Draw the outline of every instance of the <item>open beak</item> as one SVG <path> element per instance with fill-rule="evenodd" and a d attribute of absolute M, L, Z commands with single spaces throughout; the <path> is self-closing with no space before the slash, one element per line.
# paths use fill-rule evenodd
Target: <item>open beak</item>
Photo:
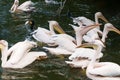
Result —
<path fill-rule="evenodd" d="M 53 25 L 55 30 L 62 34 L 65 34 L 64 30 L 57 24 L 56 24 L 54 25 Z"/>

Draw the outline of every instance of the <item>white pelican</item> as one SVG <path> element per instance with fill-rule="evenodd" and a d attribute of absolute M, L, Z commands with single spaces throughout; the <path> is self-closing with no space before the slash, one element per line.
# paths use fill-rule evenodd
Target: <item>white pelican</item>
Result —
<path fill-rule="evenodd" d="M 119 34 L 120 34 L 120 30 L 119 30 L 110 23 L 106 23 L 104 26 L 103 33 L 102 31 L 102 36 L 101 40 L 105 43 L 106 37 L 107 39 L 107 34 L 111 31 L 115 32 Z M 94 40 L 89 40 L 92 39 L 88 36 L 83 36 L 83 39 L 87 41 L 85 42 L 94 42 Z M 93 36 L 94 36 L 94 35 L 93 34 Z"/>
<path fill-rule="evenodd" d="M 34 30 L 32 33 L 33 38 L 40 42 L 42 42 L 48 44 L 49 46 L 53 46 L 57 44 L 54 44 L 54 41 L 50 40 L 51 35 L 56 34 L 54 30 L 54 29 L 60 33 L 64 34 L 65 33 L 61 27 L 59 25 L 57 21 L 48 21 L 49 23 L 49 30 L 41 27 L 38 27 L 38 29 Z M 26 22 L 25 25 L 29 25 L 29 26 L 33 25 L 33 21 L 30 20 Z"/>
<path fill-rule="evenodd" d="M 113 31 L 119 34 L 120 34 L 120 31 L 116 28 L 110 23 L 106 23 L 104 26 L 104 28 L 102 38 L 101 40 L 104 42 L 105 42 L 105 40 L 107 37 L 107 35 L 109 31 Z"/>
<path fill-rule="evenodd" d="M 82 68 L 86 67 L 88 62 L 90 61 L 85 60 L 88 59 L 88 56 L 91 60 L 90 56 L 91 56 L 95 55 L 93 53 L 96 53 L 91 51 L 91 53 L 89 49 L 88 53 L 89 52 L 92 54 L 88 54 L 87 51 L 87 49 L 85 50 L 81 48 L 77 48 L 73 54 L 68 58 L 73 61 L 66 61 L 66 63 L 70 65 L 72 67 L 81 67 L 82 65 Z M 105 39 L 109 31 L 113 31 L 119 34 L 120 34 L 120 31 L 114 27 L 113 26 L 111 23 L 106 23 L 104 26 L 103 34 L 102 37 L 101 41 L 104 42 L 105 42 Z M 81 59 L 79 60 L 75 58 L 77 58 L 81 57 L 79 58 L 84 57 L 87 58 L 85 59 Z M 94 43 L 98 40 L 94 39 L 96 40 L 92 41 L 92 43 Z M 101 53 L 100 56 L 97 57 L 100 58 L 102 57 L 102 55 Z M 90 39 L 89 37 L 88 39 Z M 84 55 L 85 56 L 83 56 L 83 55 Z M 86 62 L 86 63 L 85 64 L 85 62 Z M 84 63 L 84 64 L 83 65 L 83 63 Z"/>
<path fill-rule="evenodd" d="M 14 0 L 14 4 L 12 6 L 10 10 L 11 13 L 16 13 L 27 12 L 31 12 L 35 10 L 35 9 L 34 5 L 36 4 L 31 1 L 32 0 L 26 1 L 20 5 L 19 4 L 19 0 Z"/>
<path fill-rule="evenodd" d="M 79 22 L 80 26 L 78 27 L 74 25 L 70 24 L 68 25 L 72 26 L 73 30 L 74 29 L 76 37 L 77 46 L 80 46 L 81 45 L 83 40 L 83 36 L 89 31 L 92 29 L 93 29 L 99 26 L 101 24 L 88 25 L 90 26 L 84 27 L 81 22 L 80 24 Z"/>
<path fill-rule="evenodd" d="M 72 67 L 77 68 L 75 67 L 79 68 L 83 68 L 82 69 L 86 68 L 93 57 L 96 52 L 95 50 L 88 48 L 76 48 L 75 52 L 71 54 L 73 55 L 69 56 L 69 60 L 72 60 L 70 61 L 65 61 L 66 63 Z M 101 48 L 101 50 L 104 46 L 104 44 L 99 40 L 95 40 L 94 44 L 95 43 L 96 43 L 100 44 Z M 97 56 L 97 60 L 99 60 L 103 55 L 103 53 L 101 53 Z"/>
<path fill-rule="evenodd" d="M 37 44 L 35 42 L 26 40 L 22 42 L 19 42 L 14 45 L 10 48 L 8 50 L 8 42 L 4 40 L 0 40 L 0 47 L 2 56 L 1 57 L 2 62 L 1 66 L 4 68 L 23 68 L 30 64 L 38 58 L 40 57 L 38 56 L 42 56 L 46 57 L 46 53 L 44 52 L 29 52 L 31 48 L 35 47 Z"/>
<path fill-rule="evenodd" d="M 67 34 L 56 34 L 51 36 L 51 40 L 55 42 L 54 43 L 58 45 L 56 48 L 52 48 L 44 47 L 42 48 L 46 49 L 53 54 L 59 55 L 58 54 L 60 55 L 61 54 L 64 55 L 62 54 L 67 55 L 65 54 L 69 55 L 67 54 L 71 55 L 71 52 L 72 54 L 75 50 L 77 46 L 76 42 L 79 42 L 77 41 L 73 38 L 73 37 Z M 91 29 L 96 27 L 100 24 L 94 24 L 96 25 L 92 25 L 88 27 L 80 28 L 82 27 L 78 27 L 72 26 L 76 28 L 75 33 L 76 31 L 76 36 L 77 40 L 80 40 L 78 41 L 83 42 L 81 40 L 83 39 L 81 39 L 84 34 Z M 78 37 L 80 38 L 77 38 Z"/>
<path fill-rule="evenodd" d="M 79 25 L 79 21 L 80 22 L 87 26 L 95 24 L 99 24 L 98 18 L 99 19 L 100 18 L 101 19 L 107 23 L 108 23 L 108 21 L 103 15 L 101 12 L 96 12 L 95 15 L 95 22 L 83 16 L 79 17 L 73 18 L 73 21 L 74 23 Z"/>
<path fill-rule="evenodd" d="M 101 51 L 101 47 L 97 44 L 85 44 L 83 45 L 84 47 L 87 46 L 85 47 L 90 46 L 88 47 L 92 46 L 96 51 L 96 52 L 90 62 L 88 66 L 87 65 L 86 73 L 87 77 L 93 80 L 120 80 L 120 66 L 118 64 L 111 62 L 98 62 L 96 63 L 97 56 L 99 55 Z"/>
<path fill-rule="evenodd" d="M 53 48 L 43 47 L 43 48 L 48 50 L 51 54 L 58 55 L 71 55 L 72 53 L 72 51 L 73 53 L 76 47 L 77 47 L 75 43 L 73 42 L 75 41 L 74 38 L 66 34 L 54 34 L 56 35 L 52 35 L 51 38 L 55 43 L 55 44 L 59 45 L 57 47 Z"/>
<path fill-rule="evenodd" d="M 85 25 L 87 26 L 92 25 L 96 23 L 96 24 L 100 23 L 98 21 L 99 18 L 103 20 L 107 23 L 108 22 L 106 18 L 103 16 L 101 12 L 97 12 L 96 14 L 95 12 L 95 22 L 87 18 L 82 16 L 82 17 L 73 18 L 73 22 L 78 24 L 78 26 L 80 22 Z M 99 28 L 96 28 L 92 29 L 86 33 L 87 34 L 83 36 L 83 38 L 86 42 L 90 42 L 95 40 L 96 38 L 100 38 L 99 37 L 98 33 L 102 34 L 102 32 Z M 86 38 L 87 36 L 87 40 Z"/>

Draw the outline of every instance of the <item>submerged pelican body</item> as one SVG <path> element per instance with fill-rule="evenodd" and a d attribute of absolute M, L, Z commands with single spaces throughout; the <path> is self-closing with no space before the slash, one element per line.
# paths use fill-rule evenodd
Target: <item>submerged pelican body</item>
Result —
<path fill-rule="evenodd" d="M 8 42 L 4 40 L 0 40 L 0 46 L 2 57 L 1 58 L 2 62 L 1 66 L 4 68 L 23 68 L 30 64 L 38 58 L 40 57 L 38 56 L 46 56 L 46 53 L 44 52 L 32 52 L 34 51 L 30 52 L 28 51 L 32 50 L 30 49 L 36 46 L 37 44 L 35 42 L 26 40 L 21 42 L 19 42 L 14 45 L 10 48 L 8 50 Z"/>
<path fill-rule="evenodd" d="M 93 58 L 90 58 L 94 56 L 95 50 L 91 51 L 90 50 L 92 49 L 88 50 L 85 48 L 85 50 L 81 48 L 77 48 L 73 54 L 68 58 L 73 61 L 66 61 L 66 63 L 70 65 L 72 67 L 80 67 L 84 68 L 82 67 L 87 67 L 88 64 L 86 63 L 91 62 L 89 61 Z M 120 31 L 116 28 L 110 23 L 106 23 L 104 26 L 103 34 L 101 39 L 99 40 L 95 39 L 94 41 L 91 41 L 91 43 L 96 43 L 96 41 L 102 42 L 101 41 L 104 43 L 106 38 L 109 31 L 113 31 L 119 34 L 120 34 Z M 102 57 L 103 53 L 102 54 L 100 53 L 97 58 L 98 59 L 100 59 Z M 87 39 L 90 40 L 90 38 Z M 88 61 L 86 61 L 87 58 Z"/>
<path fill-rule="evenodd" d="M 108 21 L 103 15 L 101 12 L 96 12 L 95 15 L 95 21 L 93 21 L 83 16 L 79 17 L 73 18 L 73 21 L 76 25 L 76 23 L 79 24 L 79 22 L 80 22 L 87 26 L 92 25 L 96 23 L 97 25 L 99 23 L 98 19 L 101 19 L 107 23 L 108 23 Z"/>
<path fill-rule="evenodd" d="M 56 34 L 51 36 L 51 41 L 52 39 L 55 43 L 55 44 L 59 45 L 58 46 L 54 48 L 48 47 L 42 47 L 47 50 L 52 54 L 57 55 L 71 55 L 74 51 L 77 46 L 76 45 L 74 42 L 76 40 L 74 38 L 66 34 Z M 69 44 L 69 45 L 68 46 L 68 44 Z"/>
<path fill-rule="evenodd" d="M 83 16 L 75 18 L 73 18 L 73 22 L 76 24 L 80 25 L 81 22 L 82 24 L 87 26 L 95 24 L 96 24 L 100 23 L 98 21 L 99 18 L 106 22 L 107 24 L 108 22 L 108 21 L 103 15 L 101 12 L 97 12 L 96 14 L 95 12 L 95 22 Z M 99 38 L 98 32 L 99 33 L 102 35 L 102 30 L 101 32 L 100 27 L 95 27 L 97 28 L 92 29 L 86 33 L 87 34 L 83 36 L 84 41 L 88 42 L 92 42 L 93 41 L 97 38 Z"/>
<path fill-rule="evenodd" d="M 65 61 L 66 63 L 72 67 L 77 68 L 82 68 L 82 69 L 86 68 L 93 57 L 96 52 L 95 50 L 88 48 L 76 48 L 75 52 L 70 56 L 69 55 L 69 60 L 72 60 L 70 61 Z M 103 54 L 102 51 L 97 57 L 96 63 L 100 58 L 102 58 Z M 99 40 L 97 40 L 93 43 L 99 43 L 101 45 L 101 49 L 102 49 L 103 43 Z"/>
<path fill-rule="evenodd" d="M 49 46 L 53 46 L 57 44 L 54 44 L 54 41 L 50 39 L 52 35 L 57 34 L 55 31 L 56 30 L 57 31 L 59 32 L 57 33 L 65 34 L 65 33 L 61 27 L 59 25 L 57 21 L 48 21 L 49 23 L 49 30 L 41 27 L 38 27 L 38 29 L 34 30 L 32 33 L 33 38 L 40 42 L 42 42 L 48 44 Z M 27 23 L 31 22 L 29 21 L 25 22 Z M 54 29 L 55 29 L 55 30 L 54 30 Z"/>
<path fill-rule="evenodd" d="M 111 62 L 98 62 L 96 63 L 97 56 L 99 55 L 101 51 L 101 46 L 100 48 L 99 44 L 87 44 L 89 43 L 81 45 L 85 47 L 90 46 L 88 47 L 92 46 L 96 51 L 96 52 L 90 62 L 87 67 L 86 72 L 87 77 L 93 80 L 120 80 L 120 66 L 118 64 Z"/>
<path fill-rule="evenodd" d="M 27 12 L 31 12 L 35 10 L 35 9 L 34 5 L 36 4 L 31 1 L 32 0 L 26 1 L 20 5 L 19 4 L 19 0 L 14 0 L 14 4 L 12 6 L 10 10 L 11 13 L 16 13 Z"/>
<path fill-rule="evenodd" d="M 73 51 L 75 51 L 77 46 L 79 46 L 82 42 L 82 36 L 88 31 L 93 28 L 97 27 L 99 24 L 94 24 L 96 25 L 92 25 L 88 27 L 83 28 L 79 27 L 71 26 L 74 27 L 76 35 L 76 39 L 69 35 L 67 34 L 56 34 L 51 36 L 51 40 L 55 42 L 54 43 L 58 45 L 56 48 L 51 48 L 43 47 L 52 53 L 55 54 L 55 51 L 57 56 L 58 52 L 60 56 L 60 54 L 69 55 L 67 54 L 71 55 L 71 54 L 75 52 Z"/>

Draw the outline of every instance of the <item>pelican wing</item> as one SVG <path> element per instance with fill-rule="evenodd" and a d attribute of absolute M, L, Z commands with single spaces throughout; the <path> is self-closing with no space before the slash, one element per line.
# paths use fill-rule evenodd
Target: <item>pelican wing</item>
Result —
<path fill-rule="evenodd" d="M 74 60 L 76 61 L 72 60 L 74 61 L 65 61 L 66 63 L 72 67 L 77 68 L 82 68 L 83 69 L 87 67 L 90 61 L 88 60 Z"/>
<path fill-rule="evenodd" d="M 102 63 L 98 63 L 94 65 L 97 66 L 97 67 L 91 70 L 89 70 L 89 72 L 90 74 L 104 76 L 109 77 L 120 76 L 120 66 L 118 64 L 110 62 L 100 62 Z"/>
<path fill-rule="evenodd" d="M 17 48 L 18 48 L 18 47 L 21 42 L 19 42 L 17 43 L 11 47 L 9 49 L 7 52 L 7 56 L 11 55 L 12 52 Z"/>
<path fill-rule="evenodd" d="M 92 59 L 93 58 L 95 53 L 96 53 L 95 50 L 87 48 L 77 48 L 75 51 L 69 58 L 71 60 L 78 58 L 85 58 Z M 101 54 L 97 56 L 99 57 L 97 57 L 98 59 L 102 57 L 103 55 L 103 53 L 99 53 Z"/>
<path fill-rule="evenodd" d="M 66 36 L 65 37 L 63 33 L 63 35 L 61 34 L 59 35 L 58 33 L 57 35 L 53 35 L 52 37 L 52 41 L 53 39 L 57 45 L 58 43 L 58 47 L 64 49 L 65 49 L 72 52 L 75 50 L 76 46 L 70 38 Z M 68 46 L 68 44 L 69 44 L 69 45 Z"/>
<path fill-rule="evenodd" d="M 51 35 L 50 31 L 46 29 L 38 27 L 38 29 L 34 31 L 32 37 L 33 35 L 33 38 L 40 42 L 48 43 L 52 43 L 55 42 L 50 39 Z"/>
<path fill-rule="evenodd" d="M 13 47 L 12 47 L 8 50 L 8 54 L 7 57 L 10 53 L 11 55 L 8 61 L 7 60 L 8 65 L 10 62 L 10 64 L 14 64 L 18 63 L 23 56 L 27 53 L 28 53 L 28 50 L 29 52 L 31 48 L 35 47 L 36 43 L 32 41 L 28 41 L 26 40 L 24 41 L 16 43 Z"/>
<path fill-rule="evenodd" d="M 71 52 L 61 48 L 54 48 L 42 47 L 47 50 L 52 54 L 55 55 L 71 55 L 73 53 Z"/>
<path fill-rule="evenodd" d="M 20 61 L 20 62 L 14 65 L 13 64 L 13 68 L 23 68 L 35 61 L 38 57 L 42 56 L 45 57 L 43 56 L 47 57 L 47 54 L 44 52 L 30 52 L 26 54 Z"/>
<path fill-rule="evenodd" d="M 36 4 L 31 1 L 26 1 L 23 3 L 19 6 L 18 5 L 18 9 L 21 9 L 33 7 L 33 6 Z"/>

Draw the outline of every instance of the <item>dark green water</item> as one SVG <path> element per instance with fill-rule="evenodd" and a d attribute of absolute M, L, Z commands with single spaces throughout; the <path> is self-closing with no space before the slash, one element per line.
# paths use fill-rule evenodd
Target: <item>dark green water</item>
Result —
<path fill-rule="evenodd" d="M 74 35 L 72 32 L 72 28 L 67 24 L 72 23 L 72 20 L 70 18 L 70 16 L 76 17 L 79 16 L 84 16 L 94 20 L 94 13 L 98 11 L 101 11 L 104 15 L 114 26 L 120 30 L 120 26 L 119 28 L 120 22 L 120 15 L 117 3 L 117 2 L 113 4 L 117 4 L 114 6 L 111 6 L 112 2 L 107 2 L 107 0 L 105 2 L 102 0 L 101 1 L 99 0 L 98 1 L 94 0 L 67 0 L 65 5 L 60 14 L 58 13 L 57 13 L 60 6 L 61 5 L 51 5 L 45 4 L 44 0 L 37 0 L 31 1 L 38 3 L 36 4 L 37 10 L 36 12 L 31 14 L 32 15 L 25 14 L 24 16 L 18 15 L 12 15 L 9 11 L 9 10 L 13 3 L 13 0 L 0 0 L 0 39 L 4 39 L 8 41 L 9 42 L 9 46 L 11 46 L 17 42 L 20 41 L 24 40 L 26 36 L 26 29 L 24 25 L 25 21 L 29 19 L 33 19 L 35 21 L 35 25 L 37 29 L 37 26 L 48 28 L 48 20 L 55 20 L 59 22 L 59 23 L 68 34 L 73 35 Z M 66 65 L 64 61 L 67 60 L 67 57 L 63 58 L 61 58 L 53 56 L 49 56 L 48 59 L 40 61 L 36 61 L 23 69 L 6 69 L 0 68 L 1 74 L 1 80 L 26 80 L 71 80 L 89 80 L 86 76 L 84 71 L 80 69 L 73 69 Z M 120 64 L 120 40 L 120 36 L 117 34 L 113 32 L 110 32 L 107 39 L 106 48 L 104 51 L 104 57 L 100 60 L 105 61 L 111 61 Z M 24 2 L 26 0 L 21 0 L 20 3 Z M 112 7 L 112 11 L 111 8 Z"/>

